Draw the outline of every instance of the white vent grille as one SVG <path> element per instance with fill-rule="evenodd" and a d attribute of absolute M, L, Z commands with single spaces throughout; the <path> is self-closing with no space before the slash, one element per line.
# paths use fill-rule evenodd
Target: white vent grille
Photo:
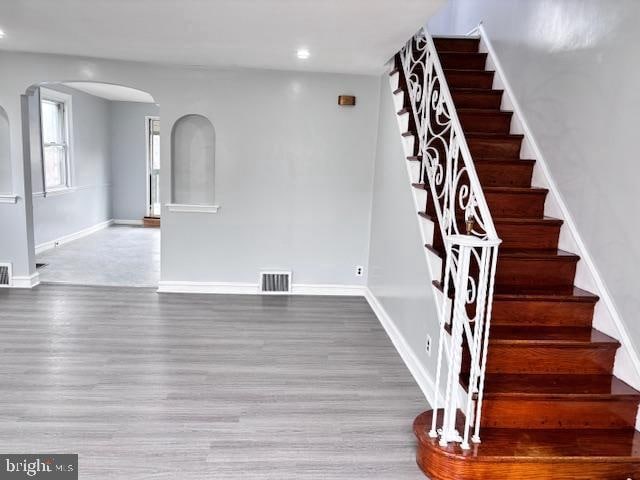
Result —
<path fill-rule="evenodd" d="M 10 263 L 0 263 L 0 288 L 7 287 L 11 286 L 12 280 L 12 269 Z"/>
<path fill-rule="evenodd" d="M 260 292 L 266 294 L 280 294 L 289 293 L 291 290 L 291 272 L 261 272 L 260 279 Z"/>

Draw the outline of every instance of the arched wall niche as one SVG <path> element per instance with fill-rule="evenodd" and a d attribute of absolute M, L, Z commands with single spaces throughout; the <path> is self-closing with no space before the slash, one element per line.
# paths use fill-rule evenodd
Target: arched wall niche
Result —
<path fill-rule="evenodd" d="M 214 205 L 215 201 L 215 131 L 212 123 L 205 116 L 197 114 L 188 114 L 178 119 L 173 126 L 171 135 L 172 165 L 172 203 L 179 205 Z"/>
<path fill-rule="evenodd" d="M 11 194 L 13 190 L 12 185 L 12 166 L 10 148 L 10 142 L 9 119 L 5 110 L 0 105 L 0 194 Z"/>

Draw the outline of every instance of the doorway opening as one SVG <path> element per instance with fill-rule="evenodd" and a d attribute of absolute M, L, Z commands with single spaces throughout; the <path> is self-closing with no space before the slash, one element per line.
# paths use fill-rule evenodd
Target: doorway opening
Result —
<path fill-rule="evenodd" d="M 144 219 L 144 225 L 150 227 L 160 227 L 161 206 L 160 197 L 160 118 L 156 116 L 145 116 L 146 151 L 147 179 L 147 213 Z"/>
<path fill-rule="evenodd" d="M 22 101 L 25 130 L 28 141 L 25 152 L 31 165 L 35 259 L 42 282 L 92 285 L 156 287 L 160 278 L 160 228 L 144 228 L 144 217 L 159 215 L 161 209 L 160 188 L 160 124 L 159 107 L 149 93 L 125 86 L 83 81 L 79 82 L 41 82 L 27 89 Z"/>

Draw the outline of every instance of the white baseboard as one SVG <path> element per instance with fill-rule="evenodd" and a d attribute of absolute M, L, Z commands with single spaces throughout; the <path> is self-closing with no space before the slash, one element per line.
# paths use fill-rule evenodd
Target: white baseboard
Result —
<path fill-rule="evenodd" d="M 435 405 L 435 382 L 433 378 L 422 364 L 395 325 L 392 319 L 382 305 L 369 288 L 365 288 L 365 297 L 407 367 L 430 405 Z"/>
<path fill-rule="evenodd" d="M 114 223 L 114 220 L 108 220 L 82 230 L 56 239 L 51 241 L 36 245 L 35 252 L 37 254 L 50 249 L 84 237 L 108 227 Z"/>
<path fill-rule="evenodd" d="M 364 296 L 366 287 L 357 285 L 333 285 L 329 284 L 327 285 L 305 284 L 292 284 L 292 294 L 297 295 L 313 295 L 336 296 Z"/>
<path fill-rule="evenodd" d="M 202 282 L 180 281 L 160 281 L 158 285 L 158 293 L 190 293 L 213 294 L 258 294 L 258 284 L 235 282 Z"/>
<path fill-rule="evenodd" d="M 11 288 L 32 288 L 36 286 L 40 283 L 39 273 L 37 272 L 29 276 L 13 276 L 12 281 Z"/>
<path fill-rule="evenodd" d="M 119 225 L 143 225 L 143 220 L 136 220 L 118 219 L 114 219 L 112 224 Z"/>
<path fill-rule="evenodd" d="M 255 283 L 229 282 L 200 282 L 178 281 L 159 281 L 158 293 L 193 293 L 216 294 L 240 294 L 255 295 L 259 294 L 259 285 Z M 366 287 L 353 285 L 331 285 L 293 284 L 292 287 L 291 295 L 314 295 L 337 296 L 364 296 Z"/>

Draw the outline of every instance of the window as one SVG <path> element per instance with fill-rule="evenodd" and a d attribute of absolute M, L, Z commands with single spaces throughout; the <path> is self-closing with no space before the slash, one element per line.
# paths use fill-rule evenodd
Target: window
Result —
<path fill-rule="evenodd" d="M 69 143 L 68 127 L 69 101 L 64 94 L 41 90 L 41 115 L 45 187 L 46 191 L 66 188 L 70 186 Z"/>

